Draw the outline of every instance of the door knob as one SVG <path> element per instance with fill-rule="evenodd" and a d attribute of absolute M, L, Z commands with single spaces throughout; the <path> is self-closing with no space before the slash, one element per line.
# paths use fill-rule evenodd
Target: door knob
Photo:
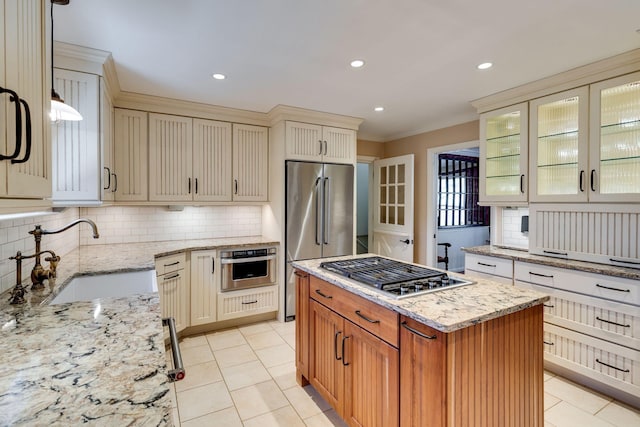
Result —
<path fill-rule="evenodd" d="M 406 240 L 400 240 L 400 242 L 407 244 L 407 245 L 411 243 L 412 242 L 408 239 L 404 239 Z"/>

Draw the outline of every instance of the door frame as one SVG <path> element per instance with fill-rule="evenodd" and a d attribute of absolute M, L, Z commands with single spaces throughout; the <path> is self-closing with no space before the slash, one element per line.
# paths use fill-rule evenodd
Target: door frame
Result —
<path fill-rule="evenodd" d="M 445 152 L 460 150 L 477 147 L 480 145 L 480 140 L 473 140 L 459 143 L 435 147 L 427 149 L 427 195 L 426 199 L 427 207 L 427 221 L 425 245 L 426 263 L 428 266 L 437 267 L 437 216 L 435 207 L 437 207 L 437 186 L 436 173 L 438 170 L 438 155 Z M 434 208 L 429 208 L 430 203 Z M 494 209 L 492 206 L 492 214 Z"/>
<path fill-rule="evenodd" d="M 369 165 L 368 176 L 368 224 L 368 236 L 367 247 L 371 248 L 372 244 L 373 234 L 372 223 L 373 225 L 373 195 L 374 197 L 373 188 L 373 162 L 382 158 L 375 156 L 368 156 L 358 155 L 356 159 L 356 178 L 357 176 L 357 163 L 365 163 Z M 355 230 L 357 230 L 357 178 L 355 181 L 355 188 L 354 197 L 356 198 L 354 203 L 355 209 Z M 354 254 L 357 253 L 357 231 L 354 241 Z"/>

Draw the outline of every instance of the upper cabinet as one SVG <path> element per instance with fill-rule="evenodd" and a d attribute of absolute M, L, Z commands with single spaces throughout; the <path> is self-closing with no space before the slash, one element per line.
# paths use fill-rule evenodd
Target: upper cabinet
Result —
<path fill-rule="evenodd" d="M 148 124 L 148 113 L 139 111 L 116 108 L 114 114 L 114 179 L 115 201 L 148 201 L 148 140 L 147 136 Z"/>
<path fill-rule="evenodd" d="M 268 185 L 269 181 L 268 168 L 269 153 L 268 148 L 268 128 L 249 125 L 233 124 L 233 201 L 268 201 Z"/>
<path fill-rule="evenodd" d="M 588 200 L 588 179 L 587 174 L 589 137 L 588 133 L 589 91 L 587 86 L 532 100 L 530 106 L 530 169 L 531 173 L 530 188 L 530 202 L 583 202 Z"/>
<path fill-rule="evenodd" d="M 352 164 L 356 162 L 356 133 L 354 130 L 289 121 L 287 121 L 285 130 L 286 134 L 285 146 L 287 159 L 296 160 Z"/>
<path fill-rule="evenodd" d="M 52 174 L 53 178 L 52 195 L 54 202 L 81 202 L 99 201 L 101 196 L 100 167 L 99 84 L 99 79 L 97 75 L 61 69 L 54 69 L 54 86 L 65 102 L 73 107 L 83 115 L 83 121 L 60 121 L 52 123 Z"/>
<path fill-rule="evenodd" d="M 591 192 L 589 198 L 595 201 L 607 201 L 640 202 L 640 72 L 631 74 L 591 85 L 591 132 L 589 185 Z"/>
<path fill-rule="evenodd" d="M 0 197 L 27 198 L 45 198 L 51 196 L 51 167 L 48 112 L 49 106 L 49 86 L 47 81 L 48 69 L 46 50 L 45 23 L 48 18 L 44 2 L 37 0 L 0 0 L 0 20 L 3 30 L 0 35 L 0 88 L 11 91 L 0 94 L 0 154 L 4 157 L 0 164 Z"/>
<path fill-rule="evenodd" d="M 195 201 L 230 201 L 232 197 L 232 123 L 200 119 L 193 119 L 193 172 L 195 187 L 193 196 Z"/>
<path fill-rule="evenodd" d="M 480 155 L 482 160 L 480 164 L 480 204 L 503 204 L 511 205 L 518 204 L 523 204 L 527 202 L 528 138 L 528 106 L 526 102 L 513 106 L 482 114 L 480 118 Z"/>
<path fill-rule="evenodd" d="M 101 179 L 101 196 L 102 200 L 111 202 L 115 199 L 116 179 L 114 168 L 114 109 L 112 101 L 103 79 L 101 79 L 100 92 L 100 126 L 101 150 L 102 167 L 97 169 L 102 172 Z"/>

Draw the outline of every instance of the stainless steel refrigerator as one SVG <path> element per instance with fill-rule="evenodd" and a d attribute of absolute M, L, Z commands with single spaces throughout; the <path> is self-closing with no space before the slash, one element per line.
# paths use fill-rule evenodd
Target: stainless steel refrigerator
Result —
<path fill-rule="evenodd" d="M 353 254 L 353 220 L 354 170 L 353 165 L 346 165 L 291 161 L 286 161 L 286 246 L 285 315 L 286 320 L 292 320 L 295 316 L 295 279 L 293 272 L 292 261 Z"/>

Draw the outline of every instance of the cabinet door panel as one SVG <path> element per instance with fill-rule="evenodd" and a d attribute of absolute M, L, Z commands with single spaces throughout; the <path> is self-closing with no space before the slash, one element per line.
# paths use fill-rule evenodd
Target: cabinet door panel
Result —
<path fill-rule="evenodd" d="M 53 186 L 52 198 L 56 201 L 60 200 L 95 201 L 100 199 L 99 135 L 98 110 L 99 80 L 97 75 L 61 69 L 54 69 L 55 83 L 54 87 L 67 104 L 75 108 L 84 118 L 80 121 L 60 121 L 52 124 L 52 164 Z"/>
<path fill-rule="evenodd" d="M 183 117 L 157 114 L 149 114 L 149 199 L 153 201 L 192 201 L 195 184 L 192 180 L 192 119 Z"/>
<path fill-rule="evenodd" d="M 342 364 L 340 343 L 345 333 L 343 326 L 343 318 L 315 301 L 310 300 L 309 309 L 309 324 L 310 332 L 309 336 L 310 342 L 309 381 L 321 395 L 339 414 L 343 414 L 344 392 L 344 368 Z"/>
<path fill-rule="evenodd" d="M 114 107 L 103 79 L 100 80 L 100 120 L 102 159 L 101 190 L 101 197 L 103 201 L 114 201 L 115 178 L 113 176 L 114 172 L 114 146 L 113 135 Z"/>
<path fill-rule="evenodd" d="M 198 119 L 194 119 L 193 124 L 194 132 L 193 155 L 193 179 L 198 181 L 194 191 L 194 200 L 205 201 L 231 201 L 232 181 L 232 125 L 229 123 Z"/>
<path fill-rule="evenodd" d="M 296 361 L 297 377 L 299 382 L 303 381 L 300 376 L 309 379 L 309 288 L 310 276 L 308 273 L 298 270 L 295 271 L 296 297 L 296 343 Z"/>
<path fill-rule="evenodd" d="M 286 159 L 313 161 L 321 161 L 324 148 L 323 141 L 322 126 L 310 124 L 287 121 L 285 130 L 286 136 L 285 147 L 286 145 Z"/>
<path fill-rule="evenodd" d="M 189 326 L 189 287 L 188 278 L 184 269 L 179 271 L 166 274 L 158 277 L 158 288 L 162 317 L 173 317 L 175 320 L 177 333 Z"/>
<path fill-rule="evenodd" d="M 233 129 L 233 201 L 267 201 L 268 185 L 268 129 L 264 127 L 234 124 Z"/>
<path fill-rule="evenodd" d="M 398 350 L 381 340 L 348 321 L 345 321 L 345 338 L 347 343 L 343 357 L 345 364 L 345 394 L 344 417 L 349 425 L 389 427 L 398 426 L 399 420 L 399 354 Z"/>
<path fill-rule="evenodd" d="M 193 251 L 191 254 L 191 303 L 190 308 L 191 326 L 211 323 L 216 321 L 216 307 L 217 303 L 216 298 L 218 292 L 219 284 L 218 278 L 220 273 L 216 268 L 216 251 Z"/>
<path fill-rule="evenodd" d="M 117 201 L 146 201 L 148 197 L 148 141 L 147 134 L 148 120 L 146 112 L 120 109 L 116 108 L 114 126 L 115 162 L 114 166 L 115 172 L 115 197 Z"/>
<path fill-rule="evenodd" d="M 356 132 L 352 130 L 332 127 L 323 127 L 322 130 L 324 146 L 323 153 L 323 161 L 329 163 L 338 163 L 353 164 L 356 160 Z"/>

